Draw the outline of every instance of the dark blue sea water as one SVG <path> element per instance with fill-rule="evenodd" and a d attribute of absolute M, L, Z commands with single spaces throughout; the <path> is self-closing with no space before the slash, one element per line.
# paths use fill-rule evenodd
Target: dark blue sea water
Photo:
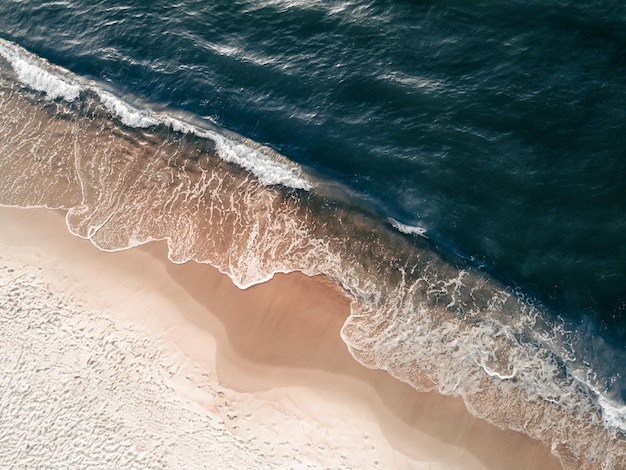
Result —
<path fill-rule="evenodd" d="M 443 308 L 455 304 L 455 286 L 464 285 L 466 298 L 476 299 L 465 270 L 514 295 L 523 306 L 511 308 L 503 302 L 498 321 L 515 323 L 520 315 L 542 319 L 511 334 L 516 343 L 556 347 L 548 355 L 561 373 L 574 375 L 598 394 L 611 400 L 612 411 L 602 414 L 605 424 L 614 431 L 620 418 L 626 422 L 626 376 L 626 199 L 626 3 L 619 1 L 472 2 L 347 0 L 343 1 L 253 0 L 228 1 L 128 2 L 111 0 L 23 1 L 0 0 L 0 38 L 6 40 L 4 58 L 18 71 L 13 44 L 54 67 L 59 66 L 79 83 L 84 102 L 88 86 L 105 91 L 146 116 L 161 113 L 225 135 L 237 135 L 267 147 L 271 157 L 310 176 L 311 186 L 278 177 L 262 177 L 275 171 L 256 162 L 253 152 L 243 166 L 269 185 L 295 186 L 296 207 L 314 207 L 321 220 L 312 231 L 326 227 L 327 208 L 339 205 L 346 225 L 359 226 L 360 215 L 376 227 L 397 228 L 397 242 L 355 230 L 348 239 L 360 248 L 343 259 L 363 259 L 365 253 L 401 261 L 412 257 L 406 250 L 431 253 L 455 274 L 434 283 L 445 289 Z M 49 76 L 30 71 L 17 76 L 33 89 L 58 104 L 64 97 L 50 95 Z M 109 107 L 112 116 L 131 128 L 138 122 L 121 118 L 131 108 Z M 359 290 L 334 271 L 319 269 L 353 292 Z M 514 365 L 499 374 L 481 362 L 489 377 L 506 380 Z M 480 318 L 480 308 L 467 308 L 463 315 Z M 442 378 L 438 388 L 445 393 L 458 393 L 445 386 Z M 619 468 L 618 460 L 607 460 L 606 468 Z M 241 164 L 235 147 L 229 161 Z M 621 440 L 612 451 L 624 455 Z M 430 269 L 436 262 L 428 260 L 420 269 Z M 399 302 L 394 311 L 405 312 L 405 303 Z M 420 329 L 409 321 L 404 328 Z M 558 391 L 550 400 L 561 402 Z M 486 417 L 505 426 L 498 417 Z"/>

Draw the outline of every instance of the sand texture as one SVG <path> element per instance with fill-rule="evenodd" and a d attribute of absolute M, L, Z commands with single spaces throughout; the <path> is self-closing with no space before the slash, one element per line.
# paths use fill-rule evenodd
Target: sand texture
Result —
<path fill-rule="evenodd" d="M 209 266 L 192 263 L 177 265 L 168 261 L 166 246 L 160 242 L 122 252 L 106 253 L 67 232 L 62 211 L 0 209 L 0 467 L 5 468 L 218 468 L 553 469 L 561 467 L 546 447 L 518 433 L 498 429 L 470 415 L 459 399 L 419 393 L 382 371 L 365 369 L 350 356 L 338 333 L 349 312 L 350 299 L 333 284 L 320 277 L 310 278 L 298 273 L 276 275 L 272 280 L 241 291 L 225 276 Z"/>

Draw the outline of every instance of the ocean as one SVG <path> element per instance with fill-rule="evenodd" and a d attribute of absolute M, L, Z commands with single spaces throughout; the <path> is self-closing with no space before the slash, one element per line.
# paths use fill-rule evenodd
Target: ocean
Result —
<path fill-rule="evenodd" d="M 105 251 L 122 250 L 156 240 L 167 240 L 172 262 L 194 260 L 216 266 L 242 288 L 270 279 L 275 273 L 296 271 L 327 276 L 352 296 L 351 314 L 341 335 L 355 359 L 368 367 L 382 369 L 419 390 L 461 396 L 472 413 L 500 427 L 520 431 L 546 443 L 568 468 L 626 468 L 626 7 L 624 1 L 466 2 L 269 0 L 148 2 L 0 0 L 0 205 L 66 209 L 68 230 Z"/>

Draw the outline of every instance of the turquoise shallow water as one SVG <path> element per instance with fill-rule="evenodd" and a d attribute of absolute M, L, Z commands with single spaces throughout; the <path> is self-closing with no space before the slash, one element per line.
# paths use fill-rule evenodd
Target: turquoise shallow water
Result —
<path fill-rule="evenodd" d="M 469 268 L 516 294 L 531 309 L 537 308 L 548 325 L 559 325 L 560 367 L 585 365 L 595 388 L 621 405 L 626 394 L 623 361 L 626 345 L 626 125 L 626 7 L 623 2 L 482 2 L 338 1 L 141 2 L 103 1 L 13 2 L 0 0 L 0 37 L 139 108 L 181 116 L 199 126 L 232 132 L 269 147 L 314 176 L 322 202 L 302 200 L 314 207 L 338 204 L 350 214 L 364 214 L 380 227 L 394 227 L 411 243 L 442 258 L 459 273 Z M 309 189 L 291 179 L 278 177 L 264 182 Z M 382 237 L 382 253 L 396 253 L 396 247 Z M 502 309 L 502 315 L 521 316 L 519 308 Z M 242 165 L 258 173 L 259 164 Z M 354 244 L 373 242 L 365 237 Z"/>

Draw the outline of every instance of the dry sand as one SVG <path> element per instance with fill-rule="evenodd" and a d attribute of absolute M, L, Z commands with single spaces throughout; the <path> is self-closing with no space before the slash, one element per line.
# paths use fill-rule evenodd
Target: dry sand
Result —
<path fill-rule="evenodd" d="M 76 467 L 122 466 L 184 468 L 273 468 L 560 469 L 549 449 L 519 433 L 500 430 L 468 414 L 460 399 L 419 393 L 381 371 L 366 369 L 353 360 L 338 333 L 349 311 L 349 298 L 328 280 L 297 274 L 277 275 L 271 281 L 241 291 L 212 267 L 190 263 L 178 266 L 167 261 L 164 241 L 118 253 L 104 253 L 67 232 L 63 212 L 0 208 L 0 255 L 2 295 L 0 321 L 3 385 L 0 406 L 11 411 L 0 415 L 0 465 L 63 467 L 63 462 L 74 462 Z M 45 375 L 36 371 L 39 362 L 48 361 Z M 44 317 L 45 327 L 33 328 Z M 76 377 L 83 377 L 77 394 Z"/>

